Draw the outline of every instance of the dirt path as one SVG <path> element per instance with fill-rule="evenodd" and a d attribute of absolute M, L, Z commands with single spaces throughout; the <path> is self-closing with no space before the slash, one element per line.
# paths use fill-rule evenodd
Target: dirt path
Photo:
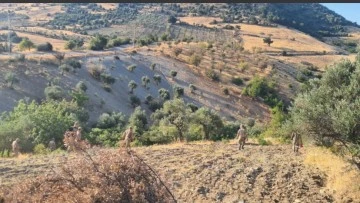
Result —
<path fill-rule="evenodd" d="M 275 146 L 269 146 L 247 145 L 243 151 L 238 151 L 236 145 L 227 143 L 204 143 L 202 144 L 177 144 L 165 146 L 158 146 L 137 148 L 133 149 L 143 157 L 145 161 L 161 174 L 162 179 L 166 181 L 178 200 L 182 202 L 304 202 L 333 202 L 333 194 L 325 189 L 326 177 L 320 170 L 305 167 L 303 163 L 303 156 L 294 156 L 289 145 Z M 20 159 L 0 159 L 0 180 L 1 185 L 11 184 L 22 179 L 46 172 L 54 164 L 61 162 L 61 158 L 68 155 L 50 155 L 48 156 L 36 156 Z"/>

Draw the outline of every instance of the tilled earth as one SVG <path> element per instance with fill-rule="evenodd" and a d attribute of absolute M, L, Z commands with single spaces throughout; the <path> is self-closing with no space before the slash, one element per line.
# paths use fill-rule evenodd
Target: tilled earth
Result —
<path fill-rule="evenodd" d="M 308 168 L 303 163 L 303 155 L 293 155 L 290 145 L 261 146 L 253 144 L 246 145 L 244 150 L 238 151 L 237 145 L 219 142 L 217 143 L 187 144 L 178 144 L 163 146 L 133 148 L 146 162 L 156 170 L 167 184 L 179 202 L 296 202 L 339 202 L 334 199 L 332 192 L 326 189 L 326 176 L 316 168 Z M 0 159 L 0 185 L 11 185 L 21 180 L 45 173 L 53 165 L 61 163 L 62 158 L 68 154 L 57 155 L 36 156 L 20 159 Z"/>

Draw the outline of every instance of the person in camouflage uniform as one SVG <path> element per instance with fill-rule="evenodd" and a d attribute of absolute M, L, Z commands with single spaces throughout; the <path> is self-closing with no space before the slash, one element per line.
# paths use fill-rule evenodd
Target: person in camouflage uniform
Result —
<path fill-rule="evenodd" d="M 241 123 L 240 128 L 237 133 L 237 137 L 239 144 L 239 150 L 244 149 L 244 146 L 247 139 L 247 135 L 245 126 L 242 124 Z"/>

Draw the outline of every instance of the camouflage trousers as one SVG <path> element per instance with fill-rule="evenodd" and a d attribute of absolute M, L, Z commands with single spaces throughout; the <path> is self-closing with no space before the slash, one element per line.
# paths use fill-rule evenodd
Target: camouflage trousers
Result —
<path fill-rule="evenodd" d="M 246 141 L 246 137 L 240 137 L 238 141 L 239 143 L 239 150 L 244 149 L 244 146 Z"/>

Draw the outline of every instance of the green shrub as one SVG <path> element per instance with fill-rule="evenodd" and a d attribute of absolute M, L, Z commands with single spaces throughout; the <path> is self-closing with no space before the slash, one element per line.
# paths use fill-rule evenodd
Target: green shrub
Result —
<path fill-rule="evenodd" d="M 51 100 L 49 99 L 55 100 L 59 100 L 63 99 L 63 98 L 65 95 L 64 90 L 59 86 L 50 86 L 45 88 L 44 93 L 46 97 L 47 100 Z"/>
<path fill-rule="evenodd" d="M 207 77 L 214 81 L 219 81 L 220 79 L 219 75 L 213 70 L 207 70 L 205 74 L 206 74 Z"/>
<path fill-rule="evenodd" d="M 90 40 L 89 49 L 92 50 L 103 50 L 107 44 L 108 40 L 108 39 L 101 35 L 96 35 L 95 37 Z"/>
<path fill-rule="evenodd" d="M 136 65 L 131 65 L 126 68 L 131 72 L 132 72 L 136 69 Z"/>
<path fill-rule="evenodd" d="M 13 72 L 7 72 L 5 75 L 5 81 L 7 82 L 8 86 L 8 87 L 12 88 L 14 83 L 20 82 L 19 81 L 15 73 Z"/>
<path fill-rule="evenodd" d="M 195 85 L 191 84 L 189 86 L 191 93 L 194 93 L 197 89 Z"/>
<path fill-rule="evenodd" d="M 273 144 L 269 141 L 266 141 L 263 137 L 259 137 L 258 140 L 257 139 L 259 145 L 264 146 L 268 145 L 272 145 Z"/>
<path fill-rule="evenodd" d="M 163 88 L 162 88 L 158 90 L 159 96 L 161 99 L 165 101 L 165 100 L 169 100 L 170 99 L 170 95 L 169 91 Z"/>
<path fill-rule="evenodd" d="M 188 107 L 190 108 L 192 112 L 196 112 L 199 108 L 199 107 L 192 103 L 188 103 L 187 106 Z"/>
<path fill-rule="evenodd" d="M 303 73 L 299 72 L 298 72 L 296 76 L 296 80 L 302 83 L 306 81 L 307 79 L 307 78 Z"/>
<path fill-rule="evenodd" d="M 192 54 L 189 59 L 189 63 L 196 66 L 197 67 L 199 66 L 202 60 L 202 57 L 201 56 L 196 54 Z"/>
<path fill-rule="evenodd" d="M 113 77 L 108 73 L 101 73 L 100 76 L 101 81 L 109 85 L 111 85 L 111 84 L 115 83 L 116 79 Z"/>
<path fill-rule="evenodd" d="M 235 77 L 231 79 L 231 82 L 236 85 L 239 86 L 243 85 L 243 80 L 242 79 L 238 77 Z"/>
<path fill-rule="evenodd" d="M 47 148 L 46 148 L 44 144 L 37 144 L 36 146 L 35 144 L 34 150 L 33 150 L 35 154 L 40 155 L 44 155 L 50 153 L 50 150 Z"/>
<path fill-rule="evenodd" d="M 130 103 L 133 108 L 134 108 L 140 105 L 141 103 L 141 102 L 140 98 L 134 95 L 131 95 L 129 99 L 130 99 Z"/>
<path fill-rule="evenodd" d="M 161 83 L 161 79 L 162 79 L 160 75 L 156 74 L 153 76 L 153 80 L 154 80 L 156 85 L 160 85 L 158 84 Z"/>
<path fill-rule="evenodd" d="M 122 135 L 117 131 L 110 130 L 108 129 L 92 128 L 92 129 L 89 134 L 88 137 L 92 144 L 101 145 L 107 147 L 113 147 L 118 146 L 118 143 L 120 139 L 120 135 Z"/>
<path fill-rule="evenodd" d="M 171 70 L 170 74 L 172 78 L 175 78 L 177 75 L 177 71 Z"/>
<path fill-rule="evenodd" d="M 152 71 L 153 70 L 154 71 L 156 67 L 156 64 L 154 63 L 152 63 L 150 67 Z"/>
<path fill-rule="evenodd" d="M 63 64 L 58 67 L 61 72 L 61 75 L 64 75 L 64 72 L 69 72 L 71 67 L 70 66 L 66 64 Z"/>
<path fill-rule="evenodd" d="M 80 69 L 81 67 L 81 63 L 77 60 L 70 60 L 66 63 L 74 69 Z"/>
<path fill-rule="evenodd" d="M 111 86 L 110 86 L 107 84 L 102 84 L 102 87 L 105 91 L 110 93 L 112 91 Z"/>
<path fill-rule="evenodd" d="M 175 98 L 179 98 L 184 95 L 184 88 L 180 87 L 175 85 L 173 88 L 173 90 Z"/>
<path fill-rule="evenodd" d="M 53 51 L 53 47 L 51 43 L 47 42 L 44 44 L 39 44 L 37 47 L 37 51 L 47 52 L 51 52 Z"/>
<path fill-rule="evenodd" d="M 76 86 L 76 90 L 86 92 L 87 88 L 86 84 L 82 81 L 79 81 Z"/>
<path fill-rule="evenodd" d="M 149 109 L 153 112 L 154 112 L 159 109 L 162 108 L 162 103 L 158 101 L 154 100 L 153 100 L 149 102 L 148 105 Z"/>
<path fill-rule="evenodd" d="M 101 79 L 101 75 L 104 70 L 103 69 L 103 68 L 96 66 L 90 66 L 88 69 L 90 75 L 96 80 L 100 81 Z"/>
<path fill-rule="evenodd" d="M 248 69 L 249 67 L 248 63 L 244 62 L 242 62 L 238 64 L 238 67 L 240 70 L 242 72 Z"/>
<path fill-rule="evenodd" d="M 71 91 L 70 95 L 75 102 L 76 102 L 78 106 L 84 106 L 89 99 L 89 98 L 84 91 Z"/>
<path fill-rule="evenodd" d="M 193 141 L 202 140 L 204 136 L 203 133 L 203 129 L 201 125 L 195 124 L 191 124 L 189 127 L 188 132 L 185 137 L 187 141 Z"/>
<path fill-rule="evenodd" d="M 118 37 L 117 38 L 109 40 L 108 45 L 106 46 L 111 47 L 115 47 L 127 44 L 129 44 L 131 40 L 129 39 L 131 38 L 127 38 L 123 39 Z"/>

